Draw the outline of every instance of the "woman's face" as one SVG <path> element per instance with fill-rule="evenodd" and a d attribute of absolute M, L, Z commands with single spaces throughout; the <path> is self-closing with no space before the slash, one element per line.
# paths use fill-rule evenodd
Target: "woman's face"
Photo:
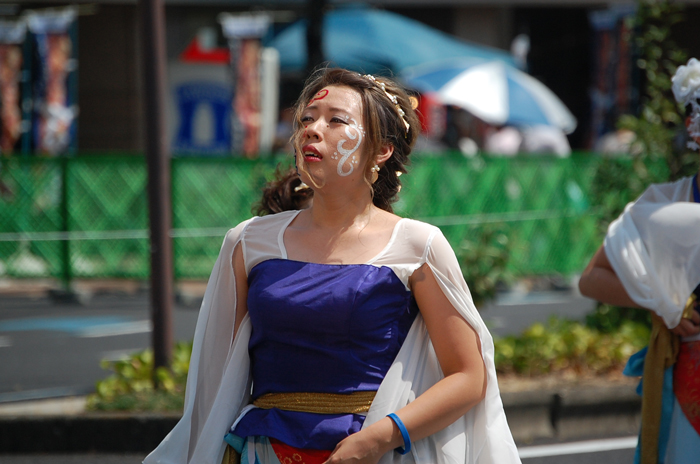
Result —
<path fill-rule="evenodd" d="M 358 184 L 364 182 L 365 150 L 361 95 L 352 88 L 341 86 L 328 86 L 319 91 L 311 100 L 302 113 L 301 120 L 302 125 L 301 152 L 297 154 L 297 164 L 303 180 L 312 187 L 321 188 L 330 183 Z"/>

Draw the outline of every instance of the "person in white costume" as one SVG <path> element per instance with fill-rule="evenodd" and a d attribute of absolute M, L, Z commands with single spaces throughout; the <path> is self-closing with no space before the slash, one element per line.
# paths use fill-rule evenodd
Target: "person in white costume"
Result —
<path fill-rule="evenodd" d="M 700 357 L 700 316 L 696 297 L 700 289 L 700 182 L 697 174 L 674 182 L 650 186 L 636 201 L 627 205 L 621 216 L 611 223 L 604 241 L 581 276 L 579 287 L 582 294 L 602 302 L 618 306 L 642 308 L 652 311 L 653 327 L 649 347 L 631 358 L 625 371 L 633 375 L 643 374 L 642 425 L 635 463 L 697 463 L 697 451 L 700 446 L 700 391 L 695 384 Z M 688 147 L 700 149 L 700 62 L 693 58 L 684 66 L 679 67 L 672 80 L 674 96 L 689 110 L 686 124 L 691 140 Z"/>
<path fill-rule="evenodd" d="M 496 376 L 492 338 L 476 310 L 453 250 L 437 227 L 396 216 L 390 211 L 420 126 L 412 99 L 392 80 L 338 69 L 323 69 L 310 78 L 296 105 L 294 143 L 299 173 L 304 184 L 314 191 L 310 208 L 253 218 L 232 229 L 226 236 L 205 293 L 195 333 L 183 417 L 161 444 L 145 459 L 144 463 L 204 463 L 239 462 L 269 464 L 284 462 L 363 463 L 507 464 L 520 462 L 501 402 Z M 386 315 L 392 305 L 398 309 L 396 315 Z M 388 348 L 368 351 L 376 343 Z M 357 366 L 363 379 L 354 382 Z M 337 387 L 339 377 L 350 384 Z M 339 432 L 338 423 L 350 424 Z"/>

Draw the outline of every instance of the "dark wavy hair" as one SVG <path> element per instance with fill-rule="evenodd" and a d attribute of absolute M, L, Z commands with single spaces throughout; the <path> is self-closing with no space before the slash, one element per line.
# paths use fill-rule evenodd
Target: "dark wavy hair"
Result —
<path fill-rule="evenodd" d="M 299 210 L 308 207 L 313 195 L 313 191 L 309 187 L 296 190 L 301 184 L 301 180 L 295 169 L 291 168 L 282 171 L 278 165 L 272 180 L 265 185 L 260 201 L 253 207 L 252 212 L 259 216 L 278 213 L 283 211 L 294 210 Z"/>
<path fill-rule="evenodd" d="M 323 88 L 329 86 L 345 86 L 357 91 L 361 97 L 366 141 L 365 150 L 371 154 L 378 154 L 383 146 L 389 145 L 393 146 L 393 154 L 380 169 L 378 179 L 373 185 L 370 181 L 370 171 L 375 159 L 369 155 L 364 167 L 365 179 L 372 189 L 373 202 L 376 206 L 389 212 L 393 211 L 391 204 L 398 200 L 397 195 L 401 187 L 399 175 L 406 172 L 410 154 L 420 131 L 420 123 L 414 109 L 415 98 L 409 96 L 405 89 L 393 80 L 385 77 L 377 77 L 373 80 L 355 72 L 337 68 L 320 68 L 309 78 L 295 106 L 294 125 L 295 130 L 291 140 L 295 150 L 301 151 L 303 133 L 301 119 L 304 110 L 313 97 Z M 397 108 L 381 87 L 382 82 L 387 93 L 397 97 L 397 102 L 406 116 L 400 116 Z M 409 124 L 408 131 L 404 122 Z"/>

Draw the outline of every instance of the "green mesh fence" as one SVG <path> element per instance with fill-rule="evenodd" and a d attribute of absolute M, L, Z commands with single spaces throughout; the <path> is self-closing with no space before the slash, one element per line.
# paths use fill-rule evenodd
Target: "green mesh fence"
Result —
<path fill-rule="evenodd" d="M 596 223 L 588 201 L 588 194 L 597 159 L 589 155 L 563 159 L 538 157 L 518 158 L 463 159 L 425 158 L 418 160 L 410 175 L 405 179 L 397 212 L 402 215 L 424 220 L 440 227 L 453 246 L 480 233 L 484 227 L 495 227 L 507 233 L 512 246 L 511 265 L 513 271 L 519 275 L 560 273 L 567 274 L 579 272 L 600 243 L 601 238 L 597 232 Z"/>
<path fill-rule="evenodd" d="M 117 277 L 146 279 L 149 273 L 148 217 L 146 187 L 146 165 L 142 156 L 88 156 L 66 159 L 12 158 L 1 161 L 0 178 L 0 276 L 25 277 L 90 278 Z M 415 156 L 409 174 L 404 176 L 400 202 L 395 207 L 397 214 L 430 222 L 440 227 L 454 247 L 458 247 L 462 241 L 478 235 L 485 227 L 496 228 L 507 233 L 512 246 L 511 269 L 518 275 L 573 273 L 580 271 L 601 240 L 587 195 L 598 158 L 588 155 L 564 159 L 544 157 L 507 159 Z M 252 205 L 258 201 L 262 185 L 271 175 L 278 162 L 289 163 L 288 159 L 245 160 L 234 158 L 179 158 L 172 161 L 173 243 L 176 278 L 203 278 L 209 275 L 226 230 L 250 216 Z"/>
<path fill-rule="evenodd" d="M 176 277 L 207 277 L 211 271 L 214 261 L 217 256 L 226 231 L 240 222 L 251 217 L 252 206 L 259 200 L 262 187 L 274 171 L 279 159 L 273 160 L 268 159 L 255 161 L 230 158 L 220 159 L 183 158 L 173 160 L 172 178 L 173 204 L 173 227 L 176 231 L 173 244 Z"/>

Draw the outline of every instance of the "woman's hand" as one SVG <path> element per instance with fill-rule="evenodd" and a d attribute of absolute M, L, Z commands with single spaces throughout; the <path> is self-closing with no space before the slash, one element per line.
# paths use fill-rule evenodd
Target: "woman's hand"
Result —
<path fill-rule="evenodd" d="M 370 441 L 362 439 L 362 431 L 349 436 L 340 442 L 333 451 L 326 462 L 326 464 L 342 464 L 349 463 L 376 464 L 384 453 L 379 452 L 379 447 Z"/>
<path fill-rule="evenodd" d="M 669 330 L 673 333 L 682 337 L 687 337 L 691 336 L 696 335 L 700 332 L 700 315 L 698 312 L 698 305 L 696 301 L 695 309 L 692 310 L 690 318 L 682 318 L 679 324 L 675 327 Z"/>
<path fill-rule="evenodd" d="M 390 418 L 384 418 L 366 429 L 351 435 L 341 441 L 332 452 L 325 464 L 344 464 L 348 463 L 361 464 L 376 464 L 385 453 L 394 449 L 402 443 L 402 438 L 400 433 Z"/>

